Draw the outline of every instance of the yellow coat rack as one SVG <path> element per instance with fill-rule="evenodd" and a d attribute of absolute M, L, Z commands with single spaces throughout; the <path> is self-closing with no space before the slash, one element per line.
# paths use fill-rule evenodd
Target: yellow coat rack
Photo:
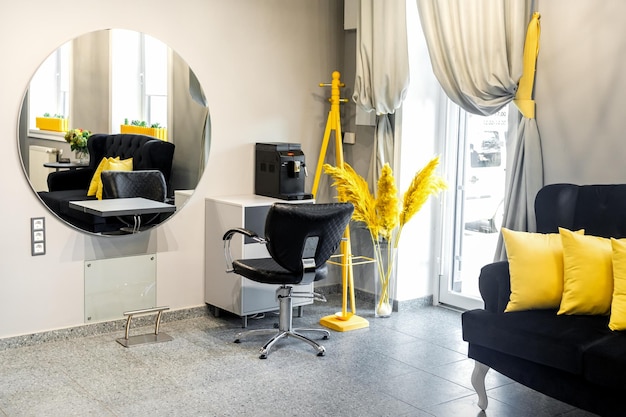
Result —
<path fill-rule="evenodd" d="M 344 233 L 344 237 L 340 246 L 340 262 L 329 261 L 329 263 L 342 266 L 342 311 L 330 316 L 323 317 L 320 321 L 321 325 L 337 331 L 348 331 L 368 327 L 370 323 L 365 319 L 356 315 L 356 308 L 353 277 L 353 265 L 369 262 L 353 262 L 351 250 L 349 225 Z M 340 103 L 349 101 L 340 97 L 340 88 L 345 86 L 340 80 L 340 75 L 339 71 L 333 71 L 331 83 L 320 83 L 319 87 L 331 87 L 331 96 L 329 100 L 331 104 L 313 184 L 312 193 L 315 198 L 317 192 L 330 137 L 333 130 L 335 134 L 335 162 L 337 167 L 343 167 L 344 163 L 342 143 L 340 111 Z M 350 311 L 348 311 L 348 289 L 350 293 Z"/>

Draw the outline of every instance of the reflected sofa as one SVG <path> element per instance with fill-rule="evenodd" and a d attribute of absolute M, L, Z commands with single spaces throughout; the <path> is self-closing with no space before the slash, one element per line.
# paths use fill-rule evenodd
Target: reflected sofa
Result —
<path fill-rule="evenodd" d="M 87 191 L 95 171 L 103 157 L 119 157 L 123 159 L 133 158 L 133 171 L 142 170 L 152 170 L 156 169 L 162 172 L 167 184 L 169 183 L 175 146 L 171 143 L 160 140 L 153 137 L 135 134 L 94 134 L 89 137 L 87 144 L 90 158 L 89 166 L 81 169 L 60 171 L 50 173 L 47 180 L 49 191 L 37 193 L 41 199 L 58 217 L 83 230 L 96 233 L 115 231 L 124 225 L 115 219 L 104 218 L 79 211 L 69 207 L 69 201 L 97 199 L 95 196 L 87 196 Z"/>
<path fill-rule="evenodd" d="M 476 361 L 472 382 L 478 394 L 478 405 L 483 409 L 487 407 L 484 383 L 485 373 L 491 368 L 508 377 L 544 394 L 583 409 L 605 416 L 626 416 L 624 401 L 626 394 L 626 332 L 610 330 L 609 326 L 610 316 L 606 314 L 557 314 L 558 309 L 547 308 L 504 312 L 511 298 L 511 273 L 509 261 L 502 261 L 483 266 L 479 278 L 479 289 L 484 302 L 484 308 L 464 312 L 462 316 L 463 339 L 468 342 L 468 356 Z M 559 226 L 576 232 L 584 228 L 584 235 L 620 238 L 626 237 L 626 184 L 614 185 L 592 185 L 552 184 L 540 189 L 535 201 L 535 209 L 538 233 L 559 233 Z M 611 242 L 613 248 L 606 269 L 617 281 L 615 245 Z M 616 295 L 607 291 L 612 307 L 616 311 Z M 527 262 L 528 268 L 541 272 L 535 262 Z M 593 278 L 592 282 L 597 279 L 594 272 L 585 275 Z M 590 249 L 583 247 L 580 258 Z M 565 240 L 561 240 L 565 259 Z M 565 264 L 564 271 L 570 267 Z"/>

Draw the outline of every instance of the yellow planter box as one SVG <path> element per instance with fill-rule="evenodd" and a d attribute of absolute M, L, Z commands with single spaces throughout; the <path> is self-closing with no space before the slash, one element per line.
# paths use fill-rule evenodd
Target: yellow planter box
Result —
<path fill-rule="evenodd" d="M 120 125 L 120 133 L 125 133 L 140 134 L 150 136 L 166 141 L 168 140 L 167 135 L 167 128 L 156 128 L 146 127 L 131 125 Z"/>
<path fill-rule="evenodd" d="M 55 118 L 45 117 L 36 117 L 36 127 L 41 130 L 46 130 L 53 131 L 64 132 L 68 130 L 68 119 Z"/>

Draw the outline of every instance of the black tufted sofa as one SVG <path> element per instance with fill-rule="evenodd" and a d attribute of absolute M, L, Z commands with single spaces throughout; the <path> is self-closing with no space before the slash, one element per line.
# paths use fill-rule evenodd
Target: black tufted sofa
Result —
<path fill-rule="evenodd" d="M 121 160 L 133 157 L 133 170 L 152 170 L 156 169 L 162 172 L 167 184 L 169 183 L 175 146 L 171 143 L 148 136 L 132 134 L 94 134 L 89 137 L 87 145 L 90 157 L 89 167 L 82 169 L 54 172 L 48 175 L 48 192 L 38 192 L 39 196 L 50 209 L 62 219 L 81 229 L 96 233 L 112 231 L 119 229 L 120 224 L 111 219 L 107 219 L 69 208 L 69 201 L 86 200 L 97 198 L 87 196 L 87 191 L 94 173 L 102 158 L 119 156 Z"/>
<path fill-rule="evenodd" d="M 463 339 L 469 343 L 468 356 L 476 360 L 472 382 L 479 396 L 479 406 L 484 409 L 487 405 L 484 387 L 485 372 L 491 368 L 529 387 L 562 401 L 603 416 L 626 416 L 624 401 L 626 394 L 626 334 L 608 329 L 609 316 L 571 315 L 557 315 L 555 310 L 537 310 L 504 312 L 511 292 L 508 261 L 484 265 L 479 276 L 479 289 L 484 302 L 484 308 L 464 312 L 462 316 Z M 604 237 L 626 238 L 626 184 L 612 185 L 592 185 L 552 184 L 540 189 L 535 201 L 535 209 L 538 233 L 558 233 L 558 226 L 573 230 L 584 229 L 586 234 Z"/>

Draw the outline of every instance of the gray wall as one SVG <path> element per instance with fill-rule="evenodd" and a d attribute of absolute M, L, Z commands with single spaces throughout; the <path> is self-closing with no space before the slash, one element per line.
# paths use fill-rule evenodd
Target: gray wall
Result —
<path fill-rule="evenodd" d="M 170 190 L 182 189 L 194 189 L 202 173 L 205 158 L 209 156 L 203 152 L 203 139 L 205 120 L 209 115 L 209 109 L 192 99 L 190 92 L 190 70 L 188 65 L 182 60 L 178 54 L 172 53 L 172 68 L 173 72 L 171 93 L 172 97 L 172 109 L 171 125 L 167 129 L 172 133 L 169 139 L 176 147 L 173 163 Z"/>
<path fill-rule="evenodd" d="M 578 0 L 552 0 L 538 3 L 542 28 L 535 89 L 537 108 L 537 120 L 541 136 L 546 183 L 570 182 L 580 184 L 603 183 L 626 183 L 626 171 L 623 167 L 626 154 L 624 127 L 626 119 L 624 112 L 626 105 L 626 26 L 623 21 L 626 14 L 626 2 L 617 0 L 598 1 Z"/>
<path fill-rule="evenodd" d="M 72 44 L 72 78 L 70 90 L 72 104 L 69 117 L 70 128 L 80 128 L 89 130 L 95 133 L 105 133 L 110 131 L 111 117 L 111 104 L 109 99 L 111 88 L 110 39 L 109 31 L 95 31 L 76 38 Z"/>

